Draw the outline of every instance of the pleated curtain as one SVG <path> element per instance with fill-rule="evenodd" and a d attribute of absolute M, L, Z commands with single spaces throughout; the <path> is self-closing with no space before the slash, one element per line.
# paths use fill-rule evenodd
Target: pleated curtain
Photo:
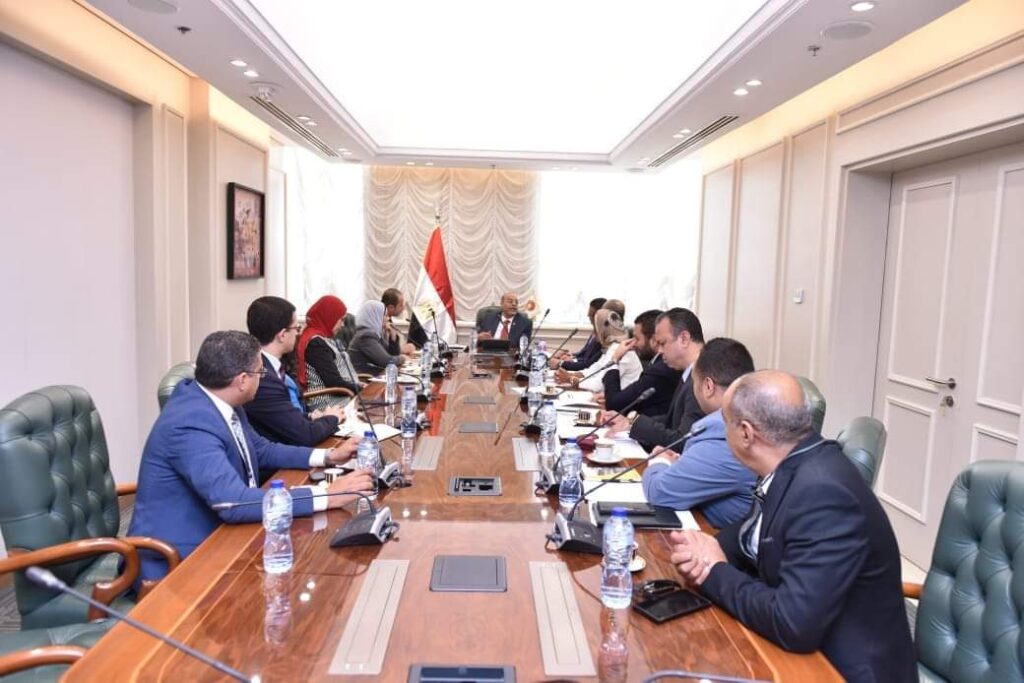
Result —
<path fill-rule="evenodd" d="M 523 302 L 535 294 L 538 270 L 536 225 L 537 175 L 531 172 L 515 171 L 371 166 L 366 169 L 364 186 L 365 268 L 366 299 L 375 299 L 387 287 L 398 287 L 412 300 L 428 237 L 435 226 L 435 211 L 439 211 L 443 237 L 458 319 L 472 320 L 477 308 L 498 302 L 502 293 L 514 290 Z"/>

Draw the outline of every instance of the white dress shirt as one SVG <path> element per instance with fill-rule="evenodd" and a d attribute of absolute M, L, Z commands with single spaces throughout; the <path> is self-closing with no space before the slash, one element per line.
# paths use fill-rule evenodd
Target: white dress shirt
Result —
<path fill-rule="evenodd" d="M 503 314 L 499 319 L 498 323 L 493 334 L 495 339 L 500 339 L 501 337 L 503 323 L 507 321 L 509 326 L 509 339 L 511 334 L 511 326 L 515 316 L 510 317 L 506 318 Z"/>
<path fill-rule="evenodd" d="M 625 354 L 617 364 L 620 374 L 620 388 L 625 389 L 639 379 L 643 369 L 639 358 L 635 352 L 631 351 Z M 579 383 L 580 389 L 596 393 L 604 390 L 603 381 L 604 375 L 615 366 L 610 366 Z M 582 371 L 585 376 L 593 372 L 597 369 L 610 362 L 620 342 L 613 342 L 596 362 Z"/>

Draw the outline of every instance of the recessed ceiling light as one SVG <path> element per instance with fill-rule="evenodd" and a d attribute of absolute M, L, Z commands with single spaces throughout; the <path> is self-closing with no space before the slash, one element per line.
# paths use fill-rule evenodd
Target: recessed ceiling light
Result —
<path fill-rule="evenodd" d="M 140 10 L 151 13 L 164 15 L 173 14 L 179 11 L 177 4 L 170 0 L 128 0 L 128 4 Z"/>
<path fill-rule="evenodd" d="M 758 79 L 752 79 L 747 81 L 745 85 L 749 87 L 757 87 L 762 85 L 762 81 Z"/>
<path fill-rule="evenodd" d="M 249 69 L 245 71 L 244 70 L 243 75 L 249 78 L 255 78 L 259 77 L 259 73 L 253 69 Z"/>
<path fill-rule="evenodd" d="M 735 90 L 734 90 L 733 94 L 737 96 L 745 96 L 749 94 L 749 91 L 745 88 L 740 87 Z"/>
<path fill-rule="evenodd" d="M 342 152 L 343 156 L 352 156 L 353 153 L 351 151 L 347 151 L 347 150 Z"/>
<path fill-rule="evenodd" d="M 690 128 L 684 128 L 679 131 L 680 134 L 684 135 L 688 135 L 692 132 Z"/>
<path fill-rule="evenodd" d="M 680 133 L 677 133 L 672 136 L 675 139 L 682 139 L 686 137 L 686 136 Z"/>
<path fill-rule="evenodd" d="M 339 147 L 338 149 L 337 147 L 337 151 L 344 153 L 349 151 L 348 149 L 343 147 Z"/>
<path fill-rule="evenodd" d="M 307 126 L 311 127 L 315 127 L 318 125 L 316 121 L 312 120 L 308 120 L 304 122 Z"/>
<path fill-rule="evenodd" d="M 240 59 L 235 59 L 230 62 L 231 65 L 236 67 L 243 68 L 247 66 L 246 62 Z"/>
<path fill-rule="evenodd" d="M 306 115 L 298 115 L 300 116 L 296 116 L 296 120 L 300 121 L 301 122 L 305 122 L 311 120 L 311 117 L 310 117 Z"/>
<path fill-rule="evenodd" d="M 427 162 L 426 161 L 425 166 L 432 166 L 435 164 L 432 162 Z"/>
<path fill-rule="evenodd" d="M 416 163 L 412 161 L 408 161 L 407 160 L 406 165 L 410 166 L 414 166 L 415 164 Z"/>
<path fill-rule="evenodd" d="M 859 2 L 856 2 L 850 5 L 850 9 L 855 12 L 865 12 L 870 11 L 876 7 L 876 3 L 871 1 L 863 1 Z"/>

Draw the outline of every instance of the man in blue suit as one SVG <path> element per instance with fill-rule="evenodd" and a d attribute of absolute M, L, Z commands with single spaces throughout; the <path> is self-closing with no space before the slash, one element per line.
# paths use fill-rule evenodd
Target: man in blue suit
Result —
<path fill-rule="evenodd" d="M 353 440 L 331 450 L 289 446 L 270 442 L 253 431 L 241 406 L 253 399 L 265 371 L 256 339 L 240 331 L 227 331 L 210 334 L 200 347 L 196 362 L 195 381 L 181 381 L 160 414 L 146 442 L 141 463 L 135 509 L 128 535 L 157 537 L 174 545 L 184 559 L 222 522 L 233 523 L 260 522 L 262 514 L 261 502 L 264 492 L 257 487 L 258 470 L 299 469 L 340 463 L 350 459 L 356 447 Z M 311 497 L 317 488 L 293 487 L 293 514 L 301 517 L 329 507 L 339 507 L 354 500 L 354 496 Z M 359 471 L 337 479 L 325 492 L 371 491 L 372 481 L 368 472 Z M 162 557 L 142 550 L 140 579 L 159 579 L 168 572 Z M 217 502 L 254 503 L 216 512 L 211 507 Z"/>
<path fill-rule="evenodd" d="M 910 636 L 902 593 L 900 557 L 893 531 L 880 503 L 835 442 L 825 440 L 813 430 L 811 412 L 797 378 L 779 371 L 763 371 L 742 376 L 726 392 L 723 410 L 728 443 L 738 459 L 760 477 L 748 517 L 722 530 L 716 538 L 700 532 L 675 532 L 672 561 L 687 580 L 749 628 L 789 651 L 802 652 L 821 650 L 846 680 L 856 682 L 881 681 L 904 682 L 917 681 L 914 647 Z"/>
<path fill-rule="evenodd" d="M 244 406 L 246 415 L 257 432 L 266 438 L 289 445 L 314 446 L 335 433 L 340 422 L 344 420 L 343 407 L 330 407 L 307 414 L 298 396 L 297 386 L 292 378 L 285 373 L 281 357 L 293 351 L 301 330 L 292 304 L 283 298 L 265 295 L 252 302 L 247 312 L 247 324 L 249 331 L 262 346 L 262 364 L 266 372 L 260 382 L 254 399 Z"/>
<path fill-rule="evenodd" d="M 585 343 L 575 355 L 563 350 L 550 360 L 550 366 L 568 371 L 581 371 L 593 365 L 601 356 L 603 351 L 593 328 L 595 315 L 604 305 L 608 299 L 601 297 L 590 300 L 587 316 L 591 325 L 592 331 Z"/>
<path fill-rule="evenodd" d="M 508 340 L 510 348 L 518 350 L 521 337 L 529 338 L 532 333 L 532 321 L 526 316 L 518 311 L 518 295 L 513 292 L 507 292 L 501 297 L 500 310 L 486 316 L 478 330 L 480 340 L 495 339 Z"/>

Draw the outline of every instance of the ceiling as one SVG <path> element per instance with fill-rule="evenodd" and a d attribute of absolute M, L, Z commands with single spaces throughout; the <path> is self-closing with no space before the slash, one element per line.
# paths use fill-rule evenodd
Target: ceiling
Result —
<path fill-rule="evenodd" d="M 665 166 L 811 87 L 961 4 L 965 0 L 876 0 L 870 11 L 856 12 L 850 0 L 633 0 L 628 4 L 606 0 L 519 0 L 515 5 L 467 0 L 341 2 L 337 0 L 89 0 L 89 5 L 226 94 L 279 131 L 327 159 L 345 162 L 572 170 L 598 169 L 646 171 Z"/>

